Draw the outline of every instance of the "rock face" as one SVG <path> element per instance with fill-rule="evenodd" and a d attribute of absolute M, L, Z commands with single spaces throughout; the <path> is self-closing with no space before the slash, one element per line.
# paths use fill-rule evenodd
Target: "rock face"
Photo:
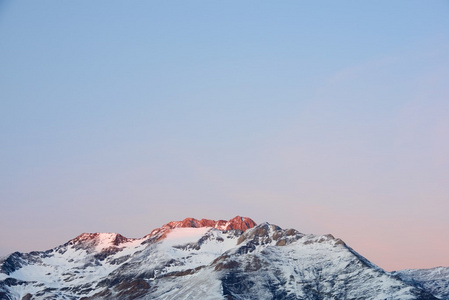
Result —
<path fill-rule="evenodd" d="M 401 279 L 398 275 L 386 272 L 371 263 L 341 241 L 330 235 L 322 236 L 303 234 L 293 229 L 284 229 L 268 223 L 257 225 L 249 218 L 237 217 L 228 221 L 198 220 L 190 218 L 166 224 L 140 239 L 128 239 L 118 234 L 106 233 L 83 234 L 65 244 L 44 252 L 14 253 L 0 262 L 0 299 L 165 299 L 438 299 L 417 285 Z"/>
<path fill-rule="evenodd" d="M 207 219 L 203 219 L 199 220 L 192 218 L 187 218 L 182 221 L 174 221 L 167 224 L 163 226 L 167 227 L 171 229 L 176 228 L 183 228 L 190 227 L 194 228 L 209 227 L 215 228 L 221 230 L 238 230 L 245 231 L 250 228 L 251 228 L 257 225 L 252 219 L 238 216 L 228 221 L 222 220 L 216 221 Z"/>

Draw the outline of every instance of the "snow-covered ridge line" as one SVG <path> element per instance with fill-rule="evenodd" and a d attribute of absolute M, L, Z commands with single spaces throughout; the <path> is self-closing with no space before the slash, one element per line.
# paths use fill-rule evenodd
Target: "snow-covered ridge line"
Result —
<path fill-rule="evenodd" d="M 285 229 L 267 222 L 257 225 L 251 219 L 238 216 L 228 221 L 190 218 L 168 223 L 139 239 L 130 239 L 116 233 L 84 233 L 62 245 L 46 251 L 25 253 L 15 252 L 0 262 L 0 299 L 12 300 L 79 299 L 85 300 L 108 299 L 287 299 L 398 299 L 438 300 L 422 286 L 402 279 L 397 275 L 386 272 L 371 263 L 339 239 L 329 235 L 304 234 L 294 229 Z"/>
<path fill-rule="evenodd" d="M 128 238 L 118 233 L 83 233 L 68 242 L 69 244 L 90 243 L 94 245 L 98 244 L 105 245 L 119 246 L 121 244 L 138 240 L 143 239 L 161 231 L 166 231 L 167 229 L 182 228 L 194 228 L 209 227 L 224 231 L 225 230 L 238 230 L 245 231 L 258 225 L 250 218 L 246 217 L 237 216 L 229 220 L 219 220 L 217 221 L 209 219 L 203 219 L 199 220 L 194 218 L 187 218 L 181 221 L 172 221 L 160 227 L 155 229 L 149 234 L 141 238 Z"/>

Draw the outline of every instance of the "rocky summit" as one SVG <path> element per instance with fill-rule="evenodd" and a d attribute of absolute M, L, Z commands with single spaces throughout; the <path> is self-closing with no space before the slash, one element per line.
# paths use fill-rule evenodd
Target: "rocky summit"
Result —
<path fill-rule="evenodd" d="M 252 219 L 238 216 L 228 221 L 198 220 L 191 218 L 166 224 L 140 239 L 131 239 L 115 233 L 85 233 L 56 248 L 40 252 L 21 253 L 15 252 L 0 261 L 0 299 L 16 300 L 27 299 L 234 299 L 421 299 L 443 299 L 445 292 L 440 289 L 438 295 L 433 295 L 424 283 L 417 284 L 412 280 L 413 272 L 399 273 L 389 273 L 374 265 L 343 242 L 331 235 L 320 235 L 304 234 L 294 229 L 284 229 L 269 223 L 256 224 Z M 440 279 L 438 288 L 444 283 Z"/>

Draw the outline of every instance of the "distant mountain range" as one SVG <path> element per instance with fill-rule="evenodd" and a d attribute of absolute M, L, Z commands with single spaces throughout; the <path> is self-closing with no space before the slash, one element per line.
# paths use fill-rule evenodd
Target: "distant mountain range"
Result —
<path fill-rule="evenodd" d="M 24 253 L 15 252 L 0 261 L 0 299 L 16 300 L 45 299 L 203 299 L 404 299 L 449 299 L 449 268 L 438 268 L 426 270 L 406 270 L 395 272 L 387 272 L 371 263 L 339 239 L 329 235 L 314 235 L 301 233 L 294 229 L 283 229 L 273 224 L 263 223 L 258 225 L 250 219 L 237 216 L 229 221 L 199 220 L 190 218 L 166 224 L 140 239 L 130 239 L 115 233 L 84 233 L 62 245 L 47 251 Z"/>

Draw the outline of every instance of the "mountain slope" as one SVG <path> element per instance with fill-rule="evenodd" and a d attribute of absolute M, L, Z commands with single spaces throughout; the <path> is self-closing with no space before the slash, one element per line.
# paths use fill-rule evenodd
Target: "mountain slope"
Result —
<path fill-rule="evenodd" d="M 430 294 L 377 267 L 350 248 L 342 241 L 329 235 L 321 236 L 303 234 L 293 229 L 286 230 L 268 223 L 257 225 L 249 218 L 237 217 L 228 221 L 198 220 L 189 218 L 178 222 L 171 222 L 153 231 L 141 239 L 128 239 L 118 234 L 108 233 L 83 234 L 65 244 L 44 252 L 14 253 L 0 262 L 0 299 L 207 299 L 437 299 Z"/>
<path fill-rule="evenodd" d="M 440 299 L 445 300 L 449 300 L 449 267 L 436 267 L 438 268 L 426 269 L 413 269 L 397 271 L 392 273 L 399 275 L 398 276 L 406 282 L 420 287 L 425 290 L 430 292 L 434 295 Z"/>

